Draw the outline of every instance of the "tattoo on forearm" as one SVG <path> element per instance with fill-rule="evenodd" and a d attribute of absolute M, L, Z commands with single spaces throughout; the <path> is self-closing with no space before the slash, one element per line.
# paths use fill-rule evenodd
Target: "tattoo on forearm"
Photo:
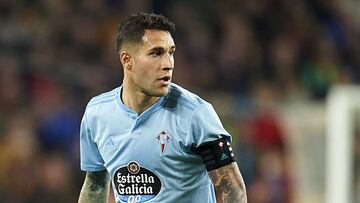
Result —
<path fill-rule="evenodd" d="M 210 177 L 214 185 L 216 192 L 222 197 L 220 197 L 223 201 L 225 203 L 246 203 L 247 201 L 246 191 L 244 182 L 237 166 L 235 162 L 233 163 L 215 170 L 209 172 Z"/>
<path fill-rule="evenodd" d="M 78 203 L 105 203 L 108 201 L 109 189 L 109 176 L 107 172 L 103 171 L 101 172 L 87 173 L 83 186 L 81 190 L 79 199 Z"/>

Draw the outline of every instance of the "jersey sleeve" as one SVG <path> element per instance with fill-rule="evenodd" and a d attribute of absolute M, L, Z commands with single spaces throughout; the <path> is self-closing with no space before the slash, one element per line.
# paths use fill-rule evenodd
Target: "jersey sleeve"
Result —
<path fill-rule="evenodd" d="M 190 125 L 190 131 L 189 129 L 190 137 L 190 143 L 193 147 L 197 148 L 203 143 L 212 141 L 217 140 L 224 137 L 227 141 L 231 142 L 231 137 L 229 133 L 225 130 L 217 114 L 211 104 L 205 103 L 195 109 L 191 118 Z"/>
<path fill-rule="evenodd" d="M 80 164 L 81 170 L 90 172 L 99 171 L 105 170 L 104 163 L 97 146 L 93 139 L 86 116 L 86 111 L 81 122 L 80 131 Z"/>

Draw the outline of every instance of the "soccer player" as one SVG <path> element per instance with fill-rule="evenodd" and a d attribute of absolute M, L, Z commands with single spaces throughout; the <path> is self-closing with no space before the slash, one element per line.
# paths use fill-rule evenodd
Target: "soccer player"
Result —
<path fill-rule="evenodd" d="M 138 13 L 124 20 L 118 27 L 116 42 L 117 49 L 124 73 L 123 82 L 121 86 L 91 99 L 87 106 L 82 120 L 80 136 L 81 169 L 87 172 L 80 194 L 79 203 L 104 203 L 108 201 L 110 183 L 117 203 L 123 202 L 136 203 L 146 202 L 179 203 L 247 202 L 245 186 L 230 146 L 231 137 L 223 127 L 216 113 L 211 105 L 196 95 L 171 82 L 174 65 L 175 44 L 171 34 L 175 29 L 175 25 L 162 15 Z"/>

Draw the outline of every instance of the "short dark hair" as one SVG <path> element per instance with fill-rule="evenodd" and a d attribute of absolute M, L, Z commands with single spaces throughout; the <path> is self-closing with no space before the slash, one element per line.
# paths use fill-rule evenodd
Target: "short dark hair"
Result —
<path fill-rule="evenodd" d="M 117 28 L 116 39 L 116 50 L 119 52 L 123 44 L 127 42 L 134 43 L 140 43 L 145 32 L 145 29 L 151 29 L 162 30 L 170 32 L 171 34 L 175 32 L 175 24 L 167 18 L 162 15 L 155 14 L 153 13 L 149 14 L 149 13 L 138 12 L 138 13 L 132 15 L 127 18 L 119 24 Z"/>

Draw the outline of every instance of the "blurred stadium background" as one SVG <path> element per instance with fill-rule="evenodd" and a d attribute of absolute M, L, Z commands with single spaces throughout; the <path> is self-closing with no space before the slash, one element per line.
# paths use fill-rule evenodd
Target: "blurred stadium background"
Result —
<path fill-rule="evenodd" d="M 360 112 L 351 107 L 351 117 L 345 121 L 353 123 L 349 141 L 343 145 L 347 167 L 341 172 L 343 166 L 332 160 L 331 155 L 337 154 L 337 144 L 343 143 L 338 135 L 333 144 L 326 144 L 332 131 L 328 124 L 336 126 L 338 120 L 344 121 L 341 116 L 337 119 L 338 111 L 329 110 L 328 96 L 334 87 L 354 86 L 360 82 L 360 2 L 356 0 L 208 0 L 176 1 L 156 0 L 77 0 L 0 0 L 0 203 L 59 203 L 76 202 L 85 174 L 79 170 L 79 123 L 86 104 L 91 97 L 121 84 L 122 72 L 114 46 L 115 27 L 125 16 L 138 11 L 161 13 L 167 16 L 177 24 L 177 32 L 174 36 L 177 47 L 175 62 L 175 81 L 211 102 L 234 139 L 233 147 L 247 186 L 249 203 L 312 203 L 335 202 L 331 194 L 343 189 L 344 183 L 348 202 L 360 202 Z M 334 173 L 341 176 L 334 180 L 326 176 Z M 327 190 L 326 183 L 335 186 Z M 329 119 L 329 111 L 334 112 Z"/>

